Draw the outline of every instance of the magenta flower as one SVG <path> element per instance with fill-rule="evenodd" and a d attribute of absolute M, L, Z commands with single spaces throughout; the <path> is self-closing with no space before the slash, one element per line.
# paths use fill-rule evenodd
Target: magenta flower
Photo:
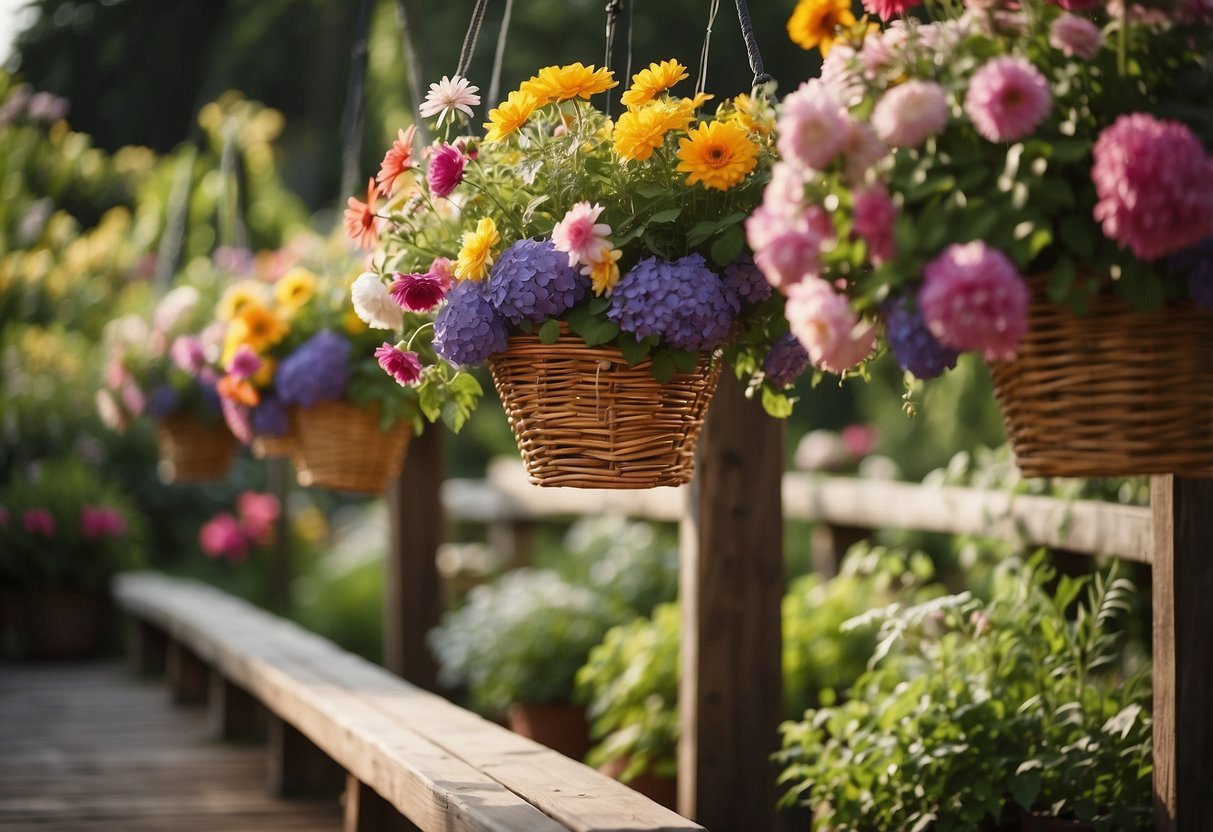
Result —
<path fill-rule="evenodd" d="M 34 536 L 39 536 L 49 539 L 53 538 L 55 533 L 55 523 L 53 515 L 48 510 L 41 508 L 35 508 L 24 511 L 22 519 L 22 525 L 27 534 Z"/>
<path fill-rule="evenodd" d="M 870 121 L 878 138 L 890 147 L 916 147 L 929 137 L 938 133 L 946 126 L 948 115 L 947 96 L 943 87 L 931 81 L 913 80 L 897 86 L 890 90 L 875 104 Z"/>
<path fill-rule="evenodd" d="M 443 144 L 433 152 L 427 173 L 427 180 L 432 195 L 436 197 L 447 197 L 461 183 L 465 166 L 468 158 L 456 148 L 448 144 Z"/>
<path fill-rule="evenodd" d="M 375 356 L 383 370 L 401 385 L 406 386 L 416 383 L 420 377 L 422 366 L 418 355 L 413 352 L 407 352 L 385 341 L 375 352 Z"/>
<path fill-rule="evenodd" d="M 255 375 L 262 367 L 264 360 L 247 344 L 241 344 L 234 353 L 226 369 L 228 373 L 240 379 L 248 379 Z"/>
<path fill-rule="evenodd" d="M 441 276 L 433 274 L 410 274 L 396 273 L 390 288 L 390 294 L 401 307 L 416 312 L 428 311 L 437 305 L 444 297 L 448 287 Z"/>
<path fill-rule="evenodd" d="M 224 557 L 232 561 L 242 561 L 248 554 L 249 542 L 235 517 L 231 513 L 224 512 L 215 516 L 202 527 L 199 533 L 199 544 L 205 554 L 212 557 Z"/>
<path fill-rule="evenodd" d="M 1091 173 L 1099 199 L 1093 212 L 1106 237 L 1130 248 L 1137 257 L 1150 261 L 1201 241 L 1213 226 L 1213 161 L 1206 155 L 1198 137 L 1183 123 L 1156 119 L 1147 113 L 1122 115 L 1100 135 L 1093 148 L 1094 162 Z"/>
<path fill-rule="evenodd" d="M 596 222 L 605 208 L 600 205 L 583 201 L 574 204 L 560 221 L 554 226 L 551 237 L 552 244 L 557 250 L 567 254 L 569 268 L 581 264 L 591 265 L 602 260 L 605 254 L 611 250 L 612 246 L 607 238 L 612 230 L 610 225 Z"/>
<path fill-rule="evenodd" d="M 1065 10 L 1070 12 L 1083 11 L 1089 11 L 1100 8 L 1103 4 L 1103 0 L 1048 0 Z"/>
<path fill-rule="evenodd" d="M 107 537 L 119 537 L 126 533 L 126 522 L 124 516 L 117 510 L 108 506 L 100 506 L 96 507 L 87 505 L 82 507 L 79 522 L 80 531 L 84 540 L 91 542 Z"/>
<path fill-rule="evenodd" d="M 250 491 L 244 491 L 237 497 L 237 510 L 240 528 L 251 544 L 263 545 L 269 542 L 273 527 L 280 514 L 280 502 L 273 494 Z"/>
<path fill-rule="evenodd" d="M 841 373 L 855 367 L 870 354 L 875 345 L 875 326 L 859 319 L 844 295 L 838 294 L 829 283 L 819 278 L 809 277 L 788 288 L 785 312 L 792 332 L 805 348 L 814 367 L 834 373 Z"/>
<path fill-rule="evenodd" d="M 1103 35 L 1099 28 L 1088 19 L 1066 12 L 1054 20 L 1050 28 L 1049 43 L 1068 57 L 1077 57 L 1089 60 L 1095 57 L 1103 43 Z"/>
<path fill-rule="evenodd" d="M 842 446 L 852 457 L 861 458 L 873 452 L 876 448 L 879 436 L 876 426 L 861 424 L 851 424 L 841 430 L 839 436 Z"/>
<path fill-rule="evenodd" d="M 840 151 L 847 140 L 850 128 L 850 118 L 846 110 L 829 89 L 820 79 L 811 79 L 784 99 L 777 127 L 778 137 L 777 146 L 784 160 L 805 170 L 818 171 L 824 170 Z"/>
<path fill-rule="evenodd" d="M 998 57 L 987 62 L 973 75 L 964 103 L 964 109 L 980 135 L 992 142 L 1016 141 L 1031 134 L 1047 116 L 1052 106 L 1052 97 L 1047 81 L 1037 68 L 1025 59 L 1017 57 Z"/>
<path fill-rule="evenodd" d="M 987 361 L 1011 360 L 1015 357 L 1019 341 L 1027 327 L 1028 287 L 1012 262 L 1005 254 L 979 240 L 964 244 L 952 244 L 924 267 L 924 279 L 918 295 L 918 303 L 928 328 L 941 343 L 954 349 L 980 352 Z"/>
<path fill-rule="evenodd" d="M 896 250 L 894 227 L 896 219 L 896 210 L 884 185 L 876 184 L 856 192 L 854 198 L 854 230 L 867 244 L 869 257 L 874 265 L 878 266 L 894 257 Z"/>
<path fill-rule="evenodd" d="M 863 0 L 863 7 L 869 13 L 883 20 L 887 21 L 894 17 L 900 16 L 910 9 L 921 5 L 921 0 Z"/>
<path fill-rule="evenodd" d="M 808 206 L 798 217 L 787 217 L 772 213 L 764 206 L 759 206 L 746 221 L 746 230 L 749 243 L 754 252 L 754 261 L 772 286 L 783 289 L 809 276 L 819 276 L 821 269 L 821 251 L 824 244 L 837 236 L 829 215 L 820 206 Z"/>
<path fill-rule="evenodd" d="M 206 363 L 205 353 L 201 341 L 195 336 L 180 336 L 174 339 L 170 348 L 170 357 L 174 364 L 184 372 L 192 376 L 196 375 Z"/>

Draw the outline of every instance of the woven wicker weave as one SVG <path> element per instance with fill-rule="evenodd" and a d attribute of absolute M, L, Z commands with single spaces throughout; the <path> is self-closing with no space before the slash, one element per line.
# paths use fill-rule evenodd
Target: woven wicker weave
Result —
<path fill-rule="evenodd" d="M 287 458 L 294 455 L 296 448 L 296 440 L 292 433 L 288 433 L 282 436 L 272 436 L 258 435 L 254 437 L 250 447 L 253 456 L 257 459 Z"/>
<path fill-rule="evenodd" d="M 1069 308 L 1051 303 L 1044 294 L 1044 278 L 1034 279 L 1029 328 L 1015 361 L 992 365 L 991 374 L 1018 465 L 1026 476 L 1118 476 L 1169 472 L 1194 476 L 1213 476 L 1213 312 L 1183 304 L 1148 313 L 1138 312 L 1112 297 L 1099 297 L 1086 317 L 1075 316 Z"/>
<path fill-rule="evenodd" d="M 172 414 L 159 422 L 157 434 L 160 459 L 158 470 L 161 479 L 167 483 L 196 483 L 222 480 L 228 472 L 239 445 L 236 439 L 224 425 L 206 423 L 189 414 Z"/>
<path fill-rule="evenodd" d="M 648 359 L 630 368 L 616 347 L 587 347 L 579 337 L 563 334 L 555 344 L 542 344 L 535 335 L 512 336 L 507 350 L 488 359 L 491 373 L 532 483 L 543 486 L 626 489 L 679 485 L 691 480 L 695 443 L 720 373 L 720 362 L 702 355 L 694 373 L 677 374 L 665 385 L 654 380 Z"/>
<path fill-rule="evenodd" d="M 400 474 L 413 432 L 407 424 L 401 424 L 386 432 L 380 429 L 378 415 L 343 402 L 322 402 L 312 407 L 297 409 L 294 418 L 294 433 L 297 439 L 296 474 L 299 485 L 370 494 L 382 494 L 390 481 Z"/>

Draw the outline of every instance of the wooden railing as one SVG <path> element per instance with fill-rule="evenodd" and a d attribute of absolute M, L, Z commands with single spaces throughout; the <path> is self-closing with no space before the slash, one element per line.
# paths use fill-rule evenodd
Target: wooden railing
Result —
<path fill-rule="evenodd" d="M 176 701 L 207 703 L 216 733 L 227 738 L 247 736 L 267 724 L 270 759 L 270 789 L 281 794 L 345 790 L 346 832 L 419 829 L 423 832 L 608 832 L 630 830 L 698 830 L 702 828 L 598 772 L 520 736 L 417 687 L 299 627 L 208 586 L 148 573 L 128 573 L 118 578 L 114 595 L 136 622 L 133 658 L 140 672 L 165 670 Z"/>

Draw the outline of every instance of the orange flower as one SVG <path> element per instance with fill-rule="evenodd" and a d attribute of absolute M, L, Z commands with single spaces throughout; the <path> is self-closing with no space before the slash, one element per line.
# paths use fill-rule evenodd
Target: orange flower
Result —
<path fill-rule="evenodd" d="M 251 407 L 258 406 L 260 399 L 259 394 L 248 379 L 243 379 L 233 375 L 225 375 L 216 383 L 216 389 L 220 396 L 240 404 Z"/>
<path fill-rule="evenodd" d="M 348 236 L 357 243 L 360 248 L 373 248 L 376 244 L 379 231 L 379 220 L 376 216 L 374 211 L 377 192 L 377 186 L 374 178 L 368 179 L 367 202 L 363 203 L 355 197 L 349 197 L 344 216 L 345 227 Z"/>
<path fill-rule="evenodd" d="M 390 196 L 396 189 L 396 183 L 400 176 L 412 168 L 412 144 L 416 130 L 416 125 L 411 125 L 406 129 L 398 130 L 398 138 L 392 145 L 383 158 L 377 178 L 380 191 L 386 196 Z"/>

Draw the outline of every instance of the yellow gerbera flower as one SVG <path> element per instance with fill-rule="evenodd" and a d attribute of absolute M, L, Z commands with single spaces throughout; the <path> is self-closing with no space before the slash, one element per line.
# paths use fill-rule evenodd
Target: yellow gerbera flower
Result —
<path fill-rule="evenodd" d="M 618 249 L 607 249 L 602 252 L 603 258 L 582 268 L 580 273 L 591 278 L 593 291 L 598 295 L 610 294 L 620 278 L 620 270 L 618 266 L 618 261 L 622 255 L 622 251 Z"/>
<path fill-rule="evenodd" d="M 732 119 L 749 132 L 762 136 L 768 135 L 773 130 L 773 114 L 765 108 L 762 102 L 744 93 L 734 97 Z"/>
<path fill-rule="evenodd" d="M 621 96 L 620 103 L 630 109 L 634 109 L 652 100 L 688 76 L 687 69 L 676 60 L 668 60 L 660 63 L 651 63 L 649 67 L 632 76 L 632 87 Z"/>
<path fill-rule="evenodd" d="M 787 23 L 787 31 L 793 42 L 805 49 L 818 48 L 823 56 L 827 55 L 836 39 L 836 33 L 839 27 L 850 27 L 856 25 L 856 19 L 851 11 L 851 0 L 800 0 Z"/>
<path fill-rule="evenodd" d="M 605 68 L 597 69 L 592 65 L 587 68 L 578 62 L 562 67 L 551 66 L 541 69 L 538 74 L 522 84 L 520 90 L 534 95 L 541 106 L 552 101 L 560 102 L 578 97 L 588 99 L 593 95 L 614 87 L 618 85 L 613 76 L 613 72 Z"/>
<path fill-rule="evenodd" d="M 680 103 L 659 101 L 622 113 L 613 130 L 612 143 L 615 151 L 624 161 L 643 161 L 650 158 L 654 150 L 662 145 L 668 131 L 685 129 L 692 118 L 691 112 Z"/>
<path fill-rule="evenodd" d="M 313 273 L 302 267 L 297 267 L 289 271 L 278 280 L 274 287 L 274 299 L 279 308 L 291 315 L 309 301 L 315 293 L 317 278 Z"/>
<path fill-rule="evenodd" d="M 745 130 L 734 123 L 714 121 L 702 124 L 688 133 L 688 137 L 680 140 L 677 156 L 681 161 L 676 170 L 688 173 L 687 185 L 692 185 L 701 181 L 706 188 L 726 190 L 739 183 L 755 168 L 757 163 L 758 147 L 749 137 Z"/>
<path fill-rule="evenodd" d="M 483 279 L 493 262 L 491 249 L 500 242 L 500 236 L 493 220 L 486 217 L 480 219 L 475 230 L 465 231 L 462 237 L 462 245 L 454 269 L 456 279 L 477 281 Z"/>
<path fill-rule="evenodd" d="M 282 340 L 289 331 L 289 324 L 277 316 L 268 308 L 258 303 L 244 305 L 239 315 L 236 331 L 240 343 L 248 344 L 255 352 L 262 353 L 275 344 Z"/>
<path fill-rule="evenodd" d="M 265 285 L 255 280 L 244 280 L 233 284 L 225 290 L 218 304 L 217 313 L 219 319 L 227 321 L 235 319 L 246 305 L 253 304 L 261 305 L 265 303 L 267 296 Z"/>
<path fill-rule="evenodd" d="M 487 131 L 484 141 L 488 143 L 500 141 L 506 136 L 519 130 L 539 105 L 539 99 L 532 94 L 523 90 L 517 90 L 510 93 L 506 101 L 488 113 L 489 122 L 483 125 Z"/>

